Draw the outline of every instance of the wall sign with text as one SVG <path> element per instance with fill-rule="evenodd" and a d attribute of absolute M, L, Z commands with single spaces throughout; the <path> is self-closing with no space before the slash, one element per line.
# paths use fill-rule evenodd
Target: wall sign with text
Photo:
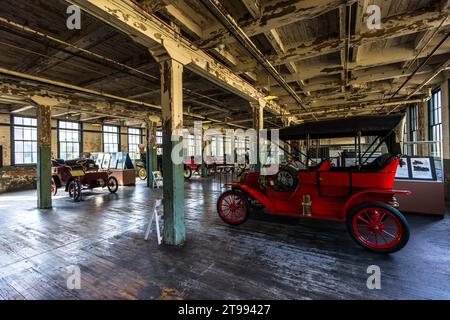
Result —
<path fill-rule="evenodd" d="M 395 178 L 397 179 L 420 180 L 425 180 L 436 181 L 436 171 L 433 157 L 409 157 L 405 156 L 401 158 L 399 166 L 398 166 Z"/>

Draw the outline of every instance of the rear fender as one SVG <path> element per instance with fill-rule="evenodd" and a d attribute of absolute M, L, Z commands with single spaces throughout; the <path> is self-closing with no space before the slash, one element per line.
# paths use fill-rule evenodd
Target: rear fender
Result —
<path fill-rule="evenodd" d="M 402 190 L 387 190 L 371 189 L 361 191 L 351 196 L 347 201 L 343 209 L 342 215 L 342 219 L 345 220 L 348 213 L 351 209 L 365 202 L 370 202 L 377 201 L 385 203 L 389 203 L 392 199 L 392 197 L 396 194 L 410 195 L 412 191 Z"/>
<path fill-rule="evenodd" d="M 250 196 L 258 201 L 271 212 L 276 212 L 276 209 L 273 204 L 266 195 L 259 191 L 244 184 L 238 183 L 230 183 L 223 186 L 228 187 L 229 187 L 243 191 L 246 194 Z"/>

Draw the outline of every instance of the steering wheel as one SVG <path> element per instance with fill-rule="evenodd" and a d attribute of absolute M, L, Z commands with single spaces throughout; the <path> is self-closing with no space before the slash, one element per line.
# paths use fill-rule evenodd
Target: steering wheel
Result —
<path fill-rule="evenodd" d="M 86 159 L 78 159 L 80 160 L 76 160 L 76 164 L 84 167 L 87 161 Z"/>

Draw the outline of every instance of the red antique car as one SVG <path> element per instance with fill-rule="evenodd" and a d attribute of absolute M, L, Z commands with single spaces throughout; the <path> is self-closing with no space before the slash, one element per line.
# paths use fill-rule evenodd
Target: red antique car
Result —
<path fill-rule="evenodd" d="M 93 160 L 89 159 L 81 159 L 66 161 L 58 159 L 59 160 L 52 160 L 52 179 L 51 190 L 53 195 L 56 195 L 58 188 L 65 187 L 65 190 L 74 201 L 79 201 L 81 198 L 81 193 L 82 189 L 91 189 L 99 187 L 103 188 L 107 187 L 112 194 L 118 191 L 118 182 L 116 178 L 112 176 L 106 171 L 100 170 Z"/>
<path fill-rule="evenodd" d="M 380 253 L 392 253 L 404 247 L 409 238 L 409 229 L 407 221 L 397 209 L 396 193 L 410 195 L 409 191 L 392 189 L 401 151 L 399 138 L 403 133 L 403 114 L 383 116 L 363 116 L 309 123 L 280 129 L 279 136 L 284 141 L 305 140 L 308 149 L 310 139 L 355 137 L 355 165 L 347 167 L 335 167 L 330 159 L 325 159 L 314 166 L 306 166 L 293 172 L 292 166 L 286 165 L 276 174 L 271 176 L 263 176 L 256 172 L 244 172 L 239 182 L 227 184 L 231 189 L 223 193 L 218 199 L 217 208 L 220 217 L 226 222 L 232 225 L 239 225 L 248 218 L 250 208 L 266 209 L 270 214 L 315 219 L 332 220 L 346 222 L 351 237 L 364 248 Z M 377 137 L 363 155 L 361 151 L 361 136 Z M 388 152 L 367 163 L 384 142 Z M 306 154 L 307 164 L 310 159 Z"/>

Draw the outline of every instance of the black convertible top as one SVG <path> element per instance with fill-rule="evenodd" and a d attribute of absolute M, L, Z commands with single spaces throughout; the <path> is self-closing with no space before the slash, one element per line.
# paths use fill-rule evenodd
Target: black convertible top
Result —
<path fill-rule="evenodd" d="M 299 140 L 306 139 L 309 133 L 310 139 L 327 138 L 354 137 L 359 130 L 362 136 L 385 136 L 388 134 L 400 124 L 406 114 L 403 113 L 396 113 L 398 114 L 367 116 L 357 116 L 340 119 L 314 122 L 310 122 L 298 125 L 283 128 L 279 130 L 279 137 L 283 140 Z"/>

